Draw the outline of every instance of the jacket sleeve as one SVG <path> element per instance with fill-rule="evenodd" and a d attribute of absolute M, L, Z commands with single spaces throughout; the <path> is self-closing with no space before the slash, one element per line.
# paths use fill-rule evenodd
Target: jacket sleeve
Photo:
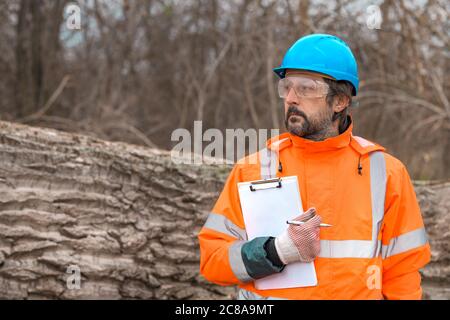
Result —
<path fill-rule="evenodd" d="M 396 160 L 392 165 L 388 178 L 386 192 L 385 211 L 385 215 L 382 232 L 382 247 L 383 269 L 382 290 L 383 294 L 386 299 L 406 299 L 410 300 L 421 299 L 422 294 L 420 269 L 426 265 L 430 260 L 430 248 L 414 189 L 407 171 L 403 164 L 400 161 Z"/>
<path fill-rule="evenodd" d="M 262 237 L 247 241 L 247 237 L 240 204 L 237 183 L 240 182 L 240 165 L 236 165 L 231 172 L 219 197 L 212 211 L 209 215 L 205 223 L 198 236 L 200 247 L 200 272 L 206 279 L 220 285 L 228 285 L 244 283 L 281 271 L 284 268 L 275 265 L 268 259 L 265 247 L 269 240 L 269 237 Z"/>

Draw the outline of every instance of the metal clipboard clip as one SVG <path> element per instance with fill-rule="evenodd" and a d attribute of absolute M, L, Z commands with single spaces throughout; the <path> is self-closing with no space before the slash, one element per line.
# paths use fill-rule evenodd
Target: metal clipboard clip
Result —
<path fill-rule="evenodd" d="M 274 188 L 280 188 L 282 187 L 281 178 L 273 178 L 275 179 L 270 179 L 262 180 L 251 182 L 250 186 L 249 187 L 252 192 L 259 190 L 262 190 Z"/>

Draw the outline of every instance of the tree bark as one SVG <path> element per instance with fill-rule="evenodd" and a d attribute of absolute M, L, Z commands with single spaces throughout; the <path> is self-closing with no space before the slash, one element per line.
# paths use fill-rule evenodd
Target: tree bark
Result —
<path fill-rule="evenodd" d="M 199 273 L 199 251 L 197 235 L 215 201 L 231 167 L 213 163 L 200 166 L 173 163 L 169 152 L 121 143 L 103 141 L 53 130 L 0 122 L 0 160 L 2 164 L 0 171 L 0 298 L 33 299 L 46 298 L 55 299 L 102 298 L 119 299 L 137 298 L 142 299 L 230 299 L 235 297 L 236 289 L 232 287 L 220 287 L 207 282 Z M 437 186 L 421 186 L 417 188 L 433 249 L 433 261 L 424 271 L 425 284 L 431 283 L 425 297 L 432 298 L 448 291 L 431 291 L 449 286 L 449 233 L 444 229 L 449 223 L 449 184 Z M 67 284 L 72 274 L 67 273 L 71 266 L 78 266 L 81 275 L 80 289 L 73 289 Z"/>
<path fill-rule="evenodd" d="M 229 168 L 214 164 L 207 166 L 174 165 L 168 152 L 120 143 L 105 142 L 83 136 L 1 122 L 0 127 L 0 160 L 2 164 L 0 172 L 0 298 L 194 298 L 230 299 L 235 288 L 214 286 L 199 275 L 199 251 L 196 237 L 210 210 Z M 66 284 L 70 274 L 66 273 L 71 265 L 79 266 L 81 274 L 81 289 L 69 290 Z"/>

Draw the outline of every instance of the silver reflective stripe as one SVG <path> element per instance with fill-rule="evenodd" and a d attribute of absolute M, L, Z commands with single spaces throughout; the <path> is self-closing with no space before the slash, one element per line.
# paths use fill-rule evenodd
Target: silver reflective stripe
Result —
<path fill-rule="evenodd" d="M 247 235 L 245 230 L 237 226 L 230 220 L 223 215 L 212 213 L 210 213 L 204 225 L 205 228 L 208 228 L 213 230 L 230 236 L 240 240 L 247 240 Z"/>
<path fill-rule="evenodd" d="M 381 246 L 381 241 L 378 240 L 375 244 L 369 240 L 321 240 L 320 242 L 321 248 L 320 252 L 319 257 L 326 258 L 374 258 L 373 253 L 375 249 Z"/>
<path fill-rule="evenodd" d="M 389 245 L 382 245 L 382 255 L 383 259 L 398 254 L 423 246 L 427 243 L 427 236 L 426 232 L 424 228 L 420 228 L 410 232 L 408 232 L 390 240 Z"/>
<path fill-rule="evenodd" d="M 254 292 L 243 289 L 240 289 L 238 293 L 238 295 L 237 299 L 240 300 L 285 300 L 287 299 L 272 297 L 264 297 Z"/>
<path fill-rule="evenodd" d="M 250 277 L 246 270 L 242 256 L 242 247 L 247 241 L 242 241 L 236 240 L 229 248 L 229 253 L 228 251 L 229 258 L 229 262 L 232 270 L 236 277 L 242 282 L 248 282 L 254 280 L 254 279 Z"/>
<path fill-rule="evenodd" d="M 259 154 L 260 156 L 260 161 L 261 179 L 266 179 L 275 178 L 276 176 L 276 163 L 277 157 L 276 152 L 273 151 L 266 148 L 262 150 L 261 150 Z"/>
<path fill-rule="evenodd" d="M 381 242 L 378 241 L 378 237 L 382 224 L 384 216 L 384 210 L 386 187 L 386 165 L 383 152 L 378 151 L 370 153 L 370 170 L 371 192 L 372 218 L 372 243 L 374 244 L 372 253 L 372 257 L 378 257 L 381 253 Z"/>
<path fill-rule="evenodd" d="M 260 157 L 260 167 L 261 179 L 267 179 L 276 178 L 277 174 L 278 162 L 278 156 L 277 152 L 267 148 L 263 148 L 259 153 Z M 285 139 L 277 140 L 272 142 L 272 148 L 278 149 L 281 144 L 289 138 L 283 138 Z"/>

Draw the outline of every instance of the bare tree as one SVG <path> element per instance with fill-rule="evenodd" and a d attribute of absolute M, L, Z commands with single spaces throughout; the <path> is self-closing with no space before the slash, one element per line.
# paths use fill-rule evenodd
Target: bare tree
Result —
<path fill-rule="evenodd" d="M 276 77 L 271 69 L 281 63 L 284 52 L 300 36 L 313 32 L 337 34 L 350 44 L 358 60 L 361 86 L 357 101 L 361 107 L 352 110 L 356 133 L 384 145 L 407 165 L 413 177 L 420 179 L 448 179 L 448 142 L 450 135 L 449 83 L 447 79 L 449 38 L 447 5 L 445 1 L 431 0 L 417 4 L 406 1 L 384 1 L 380 7 L 383 19 L 380 29 L 369 29 L 366 24 L 367 7 L 358 0 L 341 0 L 323 2 L 291 0 L 278 1 L 242 0 L 187 1 L 161 0 L 132 1 L 78 0 L 82 15 L 82 30 L 66 30 L 63 22 L 65 1 L 37 0 L 10 0 L 2 2 L 0 29 L 1 48 L 0 67 L 3 76 L 0 80 L 0 114 L 5 119 L 90 134 L 104 139 L 117 140 L 171 149 L 170 132 L 179 127 L 191 128 L 194 120 L 203 120 L 203 128 L 284 128 L 282 103 L 276 95 Z"/>

